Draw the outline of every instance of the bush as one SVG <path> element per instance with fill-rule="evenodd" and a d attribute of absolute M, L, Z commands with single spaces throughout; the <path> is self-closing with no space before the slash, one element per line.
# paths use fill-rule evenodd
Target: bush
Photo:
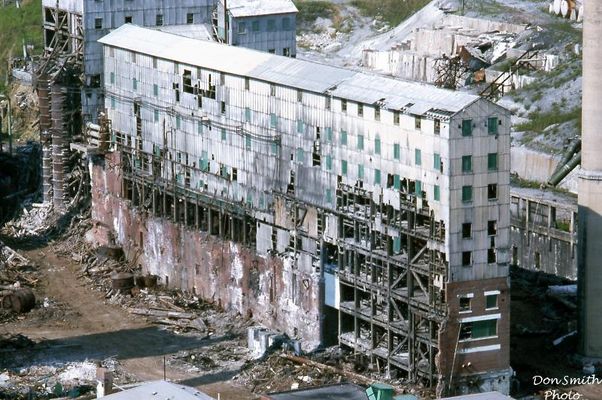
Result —
<path fill-rule="evenodd" d="M 363 15 L 371 17 L 380 17 L 390 25 L 395 26 L 399 24 L 429 3 L 429 0 L 352 0 L 351 4 L 359 8 Z"/>

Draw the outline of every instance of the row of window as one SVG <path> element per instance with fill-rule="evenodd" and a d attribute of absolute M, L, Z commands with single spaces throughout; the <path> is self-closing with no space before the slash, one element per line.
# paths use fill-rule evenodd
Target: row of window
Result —
<path fill-rule="evenodd" d="M 163 14 L 156 14 L 155 19 L 155 26 L 164 26 L 164 18 Z M 95 18 L 94 23 L 94 28 L 97 30 L 103 29 L 103 18 Z M 195 22 L 194 13 L 186 13 L 186 24 L 194 24 Z M 129 15 L 124 15 L 124 24 L 133 23 L 133 16 Z"/>
<path fill-rule="evenodd" d="M 238 34 L 242 35 L 247 33 L 249 29 L 252 33 L 260 32 L 261 28 L 261 24 L 260 20 L 254 20 L 249 24 L 245 21 L 239 21 L 237 30 Z M 289 17 L 285 17 L 281 19 L 280 24 L 281 30 L 288 31 L 292 29 L 291 19 Z M 266 24 L 266 30 L 269 32 L 273 32 L 277 30 L 277 21 L 274 19 L 267 19 Z"/>
<path fill-rule="evenodd" d="M 463 203 L 469 203 L 473 201 L 473 185 L 466 185 L 462 187 L 462 193 L 461 197 Z M 498 186 L 495 182 L 487 185 L 487 200 L 497 200 L 498 196 Z"/>
<path fill-rule="evenodd" d="M 462 264 L 460 264 L 464 267 L 468 267 L 472 266 L 473 262 L 472 255 L 472 251 L 463 251 L 462 254 Z M 497 256 L 496 252 L 495 247 L 490 247 L 492 248 L 487 249 L 487 263 L 490 264 L 495 264 L 497 261 Z"/>
<path fill-rule="evenodd" d="M 466 313 L 472 311 L 472 299 L 473 299 L 472 295 L 459 296 L 459 311 L 462 313 Z M 485 294 L 485 310 L 491 310 L 498 309 L 498 293 L 491 293 L 489 294 Z"/>
<path fill-rule="evenodd" d="M 496 117 L 488 117 L 485 123 L 485 126 L 489 135 L 498 135 L 498 126 L 501 125 L 501 121 Z M 473 135 L 473 131 L 476 127 L 476 124 L 471 119 L 467 119 L 462 121 L 461 129 L 463 137 L 469 137 Z"/>

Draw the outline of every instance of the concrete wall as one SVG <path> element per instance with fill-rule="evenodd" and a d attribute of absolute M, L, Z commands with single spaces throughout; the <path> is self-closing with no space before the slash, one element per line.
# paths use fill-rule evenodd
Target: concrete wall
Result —
<path fill-rule="evenodd" d="M 114 232 L 115 241 L 123 247 L 127 257 L 143 267 L 144 272 L 160 276 L 161 283 L 195 293 L 201 298 L 246 315 L 252 315 L 256 321 L 293 336 L 297 335 L 304 340 L 304 349 L 314 348 L 319 343 L 319 274 L 305 268 L 303 262 L 294 267 L 290 259 L 257 255 L 256 250 L 211 236 L 206 233 L 189 229 L 163 218 L 154 218 L 131 206 L 130 202 L 121 197 L 121 172 L 117 167 L 120 163 L 118 153 L 108 154 L 106 161 L 98 159 L 90 164 L 92 184 L 92 218 Z"/>
<path fill-rule="evenodd" d="M 552 155 L 524 147 L 518 147 L 514 146 L 511 151 L 511 172 L 517 174 L 520 178 L 532 181 L 543 183 L 547 182 L 552 175 L 561 157 L 560 155 Z M 580 168 L 576 168 L 568 176 L 564 178 L 557 187 L 568 190 L 573 193 L 577 193 L 577 178 Z"/>

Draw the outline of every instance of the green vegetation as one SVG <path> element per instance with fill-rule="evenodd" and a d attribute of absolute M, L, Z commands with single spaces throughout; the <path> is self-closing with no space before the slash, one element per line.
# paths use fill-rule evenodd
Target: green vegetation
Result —
<path fill-rule="evenodd" d="M 359 8 L 363 15 L 371 17 L 380 17 L 391 26 L 396 26 L 429 3 L 429 0 L 352 0 L 351 4 Z"/>
<path fill-rule="evenodd" d="M 337 6 L 329 1 L 319 0 L 295 0 L 294 3 L 298 10 L 297 21 L 300 25 L 309 24 L 313 23 L 318 17 L 334 19 L 333 18 L 338 15 L 338 10 Z"/>
<path fill-rule="evenodd" d="M 582 108 L 578 107 L 568 111 L 563 111 L 558 107 L 553 107 L 552 111 L 544 112 L 534 111 L 529 114 L 529 121 L 514 126 L 516 131 L 528 131 L 541 133 L 546 128 L 553 124 L 562 123 L 574 120 L 577 121 L 579 132 L 581 129 L 581 116 Z"/>
<path fill-rule="evenodd" d="M 43 44 L 42 19 L 42 11 L 41 0 L 25 0 L 18 10 L 13 4 L 0 9 L 0 91 L 5 80 L 8 59 L 11 54 L 17 55 L 21 54 L 21 48 L 24 40 L 26 44 L 33 44 L 36 52 L 41 53 Z"/>

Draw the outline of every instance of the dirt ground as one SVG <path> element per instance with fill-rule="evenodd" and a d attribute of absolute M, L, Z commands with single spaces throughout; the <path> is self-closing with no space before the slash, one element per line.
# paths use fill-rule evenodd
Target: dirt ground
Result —
<path fill-rule="evenodd" d="M 222 341 L 227 338 L 212 336 L 208 338 L 192 334 L 177 334 L 150 324 L 142 317 L 133 316 L 119 306 L 108 304 L 103 294 L 92 290 L 77 279 L 79 267 L 71 261 L 55 256 L 50 246 L 38 249 L 20 252 L 39 266 L 40 285 L 35 292 L 38 299 L 47 298 L 61 306 L 58 312 L 48 313 L 38 309 L 33 310 L 31 315 L 22 316 L 15 321 L 0 325 L 0 333 L 22 334 L 39 343 L 33 348 L 0 354 L 0 369 L 25 367 L 39 363 L 53 363 L 82 362 L 86 360 L 102 360 L 114 356 L 126 371 L 139 381 L 163 379 L 164 357 L 169 358 L 181 351 L 193 351 Z M 168 364 L 166 371 L 167 379 L 195 387 L 217 398 L 218 392 L 222 399 L 243 400 L 256 398 L 249 390 L 230 381 L 233 374 L 216 374 L 172 368 Z"/>

